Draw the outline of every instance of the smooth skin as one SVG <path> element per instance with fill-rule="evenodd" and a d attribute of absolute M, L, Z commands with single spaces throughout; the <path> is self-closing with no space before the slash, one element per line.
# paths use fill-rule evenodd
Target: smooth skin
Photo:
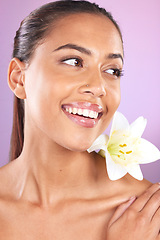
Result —
<path fill-rule="evenodd" d="M 69 240 L 74 239 L 79 240 L 83 239 L 92 240 L 112 240 L 116 239 L 127 240 L 139 239 L 152 240 L 159 240 L 160 218 L 160 184 L 153 185 L 146 180 L 138 181 L 128 175 L 117 181 L 110 181 L 107 175 L 105 161 L 102 157 L 95 153 L 89 154 L 86 150 L 93 142 L 107 127 L 120 103 L 120 78 L 113 74 L 112 69 L 122 69 L 123 65 L 121 57 L 111 58 L 111 54 L 119 54 L 123 57 L 123 48 L 119 33 L 111 21 L 102 16 L 87 14 L 73 14 L 57 22 L 56 26 L 46 38 L 42 44 L 37 47 L 29 63 L 25 64 L 14 58 L 9 65 L 8 76 L 8 83 L 15 95 L 25 100 L 25 114 L 24 147 L 21 155 L 15 160 L 0 169 L 0 239 L 11 240 L 21 239 L 26 240 Z M 96 125 L 91 128 L 82 127 L 69 119 L 62 110 L 62 105 L 74 102 L 88 102 L 101 105 L 103 109 L 103 115 Z M 86 49 L 91 53 L 71 48 L 57 48 L 71 43 Z M 78 62 L 75 58 L 79 58 Z"/>

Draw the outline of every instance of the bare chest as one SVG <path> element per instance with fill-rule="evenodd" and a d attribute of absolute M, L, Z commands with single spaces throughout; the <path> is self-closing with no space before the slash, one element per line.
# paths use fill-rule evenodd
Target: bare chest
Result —
<path fill-rule="evenodd" d="M 20 205 L 16 212 L 16 209 L 6 212 L 6 215 L 1 216 L 0 229 L 0 239 L 11 240 L 23 239 L 24 240 L 43 240 L 70 240 L 74 239 L 79 240 L 85 239 L 90 240 L 105 240 L 106 230 L 107 224 L 110 217 L 114 210 L 106 207 L 98 205 L 90 206 L 94 204 L 73 204 L 72 208 L 70 204 L 63 206 L 59 206 L 54 209 L 47 210 L 40 210 L 36 208 L 29 208 L 24 206 L 24 208 Z"/>

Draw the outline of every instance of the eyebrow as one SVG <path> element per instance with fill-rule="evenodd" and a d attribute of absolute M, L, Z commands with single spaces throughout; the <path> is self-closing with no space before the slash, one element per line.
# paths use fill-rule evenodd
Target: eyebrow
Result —
<path fill-rule="evenodd" d="M 67 43 L 69 44 L 67 44 L 60 46 L 53 51 L 53 52 L 63 49 L 74 49 L 80 52 L 90 56 L 92 55 L 92 52 L 88 49 L 75 44 Z M 124 62 L 123 59 L 122 55 L 118 53 L 111 53 L 107 55 L 106 54 L 106 59 L 115 59 L 119 58 L 122 60 L 122 64 Z"/>
<path fill-rule="evenodd" d="M 71 43 L 64 45 L 63 45 L 54 50 L 54 52 L 62 49 L 74 49 L 80 51 L 82 53 L 86 53 L 84 54 L 91 55 L 92 54 L 90 50 L 82 47 L 75 44 L 69 44 Z"/>
<path fill-rule="evenodd" d="M 120 58 L 122 61 L 123 64 L 124 62 L 122 55 L 118 53 L 117 54 L 113 53 L 115 54 L 110 54 L 106 57 L 109 59 L 115 59 Z"/>

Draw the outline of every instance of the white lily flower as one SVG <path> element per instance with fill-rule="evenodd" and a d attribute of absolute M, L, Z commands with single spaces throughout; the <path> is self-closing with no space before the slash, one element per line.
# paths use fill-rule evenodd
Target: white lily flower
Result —
<path fill-rule="evenodd" d="M 117 180 L 124 176 L 127 172 L 128 173 L 135 178 L 139 180 L 143 180 L 143 176 L 139 164 L 142 164 L 156 161 L 156 160 L 160 159 L 160 151 L 151 143 L 141 137 L 147 124 L 147 120 L 142 117 L 137 118 L 130 126 L 128 121 L 121 112 L 116 112 L 113 118 L 112 127 L 111 126 L 110 138 L 106 135 L 101 135 L 96 139 L 92 145 L 87 151 L 90 152 L 100 149 L 99 154 L 106 158 L 106 163 L 108 175 L 111 180 Z"/>

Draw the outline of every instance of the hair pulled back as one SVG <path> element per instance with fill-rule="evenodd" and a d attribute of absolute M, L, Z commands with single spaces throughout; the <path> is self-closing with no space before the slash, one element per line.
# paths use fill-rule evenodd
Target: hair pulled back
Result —
<path fill-rule="evenodd" d="M 57 23 L 55 22 L 70 14 L 83 13 L 88 13 L 102 15 L 106 16 L 107 18 L 111 20 L 117 29 L 120 35 L 123 44 L 121 32 L 118 25 L 110 13 L 105 10 L 104 8 L 100 8 L 97 4 L 86 1 L 63 0 L 61 1 L 51 2 L 40 7 L 32 12 L 22 21 L 14 39 L 14 47 L 12 57 L 18 58 L 21 62 L 29 63 L 32 57 L 37 46 L 41 44 L 54 26 Z M 21 154 L 23 146 L 24 138 L 24 100 L 18 98 L 14 96 L 13 122 L 12 133 L 11 137 L 10 150 L 10 160 L 17 158 Z"/>

